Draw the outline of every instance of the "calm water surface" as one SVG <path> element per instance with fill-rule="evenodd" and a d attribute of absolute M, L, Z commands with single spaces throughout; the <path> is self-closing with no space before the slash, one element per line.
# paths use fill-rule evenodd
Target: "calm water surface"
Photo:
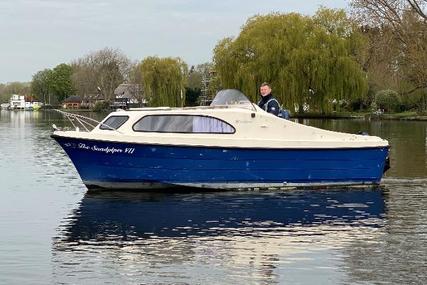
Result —
<path fill-rule="evenodd" d="M 328 129 L 355 133 L 363 130 L 387 139 L 391 142 L 391 167 L 380 190 L 321 190 L 184 193 L 87 193 L 70 161 L 57 144 L 50 137 L 50 124 L 65 125 L 63 119 L 54 112 L 0 112 L 0 284 L 425 284 L 427 277 L 427 212 L 426 123 L 422 122 L 326 120 L 306 120 L 302 123 Z"/>

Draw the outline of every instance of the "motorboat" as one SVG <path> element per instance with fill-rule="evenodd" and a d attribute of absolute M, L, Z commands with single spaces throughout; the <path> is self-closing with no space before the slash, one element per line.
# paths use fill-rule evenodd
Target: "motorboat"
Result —
<path fill-rule="evenodd" d="M 76 127 L 72 130 L 61 130 L 55 127 L 52 137 L 60 144 L 75 166 L 84 184 L 89 188 L 130 189 L 156 189 L 174 187 L 190 187 L 214 189 L 240 189 L 369 185 L 378 185 L 386 169 L 389 152 L 389 144 L 386 140 L 373 136 L 335 132 L 304 125 L 290 120 L 286 120 L 266 112 L 248 100 L 244 94 L 237 90 L 221 90 L 209 106 L 176 108 L 166 107 L 119 110 L 111 113 L 102 121 L 93 125 L 93 129 Z"/>
<path fill-rule="evenodd" d="M 1 105 L 0 103 L 0 108 L 3 110 L 8 110 L 10 108 L 10 104 L 8 103 L 2 103 Z"/>

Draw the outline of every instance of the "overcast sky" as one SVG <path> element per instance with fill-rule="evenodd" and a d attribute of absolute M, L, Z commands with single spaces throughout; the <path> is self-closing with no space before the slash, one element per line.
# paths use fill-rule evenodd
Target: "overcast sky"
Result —
<path fill-rule="evenodd" d="M 313 14 L 321 5 L 331 8 L 347 8 L 347 0 L 312 0 L 306 1 L 272 0 L 124 0 L 0 0 L 0 82 L 30 81 L 34 73 L 45 68 L 51 68 L 63 62 L 68 63 L 93 51 L 107 47 L 118 48 L 132 60 L 139 60 L 151 55 L 181 57 L 190 65 L 211 61 L 212 51 L 218 41 L 225 37 L 238 35 L 241 27 L 250 16 L 272 12 L 298 12 L 304 14 Z"/>

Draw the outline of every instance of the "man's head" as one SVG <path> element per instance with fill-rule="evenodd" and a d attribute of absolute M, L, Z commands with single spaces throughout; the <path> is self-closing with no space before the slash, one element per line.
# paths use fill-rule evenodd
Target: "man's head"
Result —
<path fill-rule="evenodd" d="M 260 89 L 260 93 L 262 97 L 266 96 L 270 94 L 272 90 L 270 86 L 267 82 L 265 82 L 261 84 Z"/>

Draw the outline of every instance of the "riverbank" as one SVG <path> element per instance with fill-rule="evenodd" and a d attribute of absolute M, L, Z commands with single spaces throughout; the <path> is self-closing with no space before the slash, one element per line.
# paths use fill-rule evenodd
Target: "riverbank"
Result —
<path fill-rule="evenodd" d="M 416 112 L 389 113 L 385 114 L 377 114 L 365 112 L 341 112 L 339 113 L 322 114 L 316 113 L 306 113 L 300 114 L 296 113 L 291 116 L 292 118 L 311 119 L 356 119 L 377 120 L 397 120 L 420 121 L 427 121 L 427 114 L 420 114 Z"/>

